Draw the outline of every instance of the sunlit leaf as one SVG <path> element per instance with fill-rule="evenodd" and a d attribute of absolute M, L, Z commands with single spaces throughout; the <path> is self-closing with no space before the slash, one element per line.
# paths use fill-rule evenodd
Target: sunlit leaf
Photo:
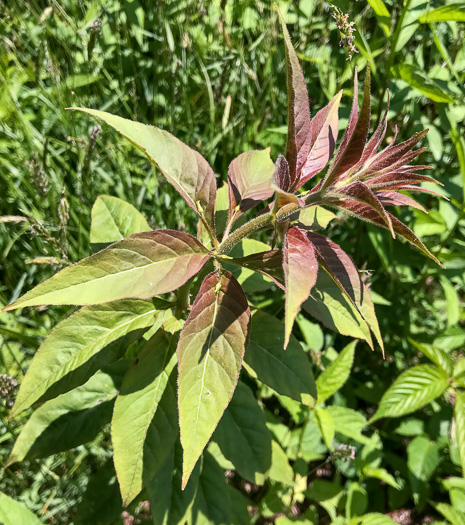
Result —
<path fill-rule="evenodd" d="M 465 4 L 455 4 L 444 6 L 439 7 L 430 11 L 419 18 L 419 22 L 424 23 L 428 23 L 444 21 L 452 21 L 465 22 Z"/>
<path fill-rule="evenodd" d="M 42 525 L 42 521 L 37 518 L 35 514 L 30 511 L 23 503 L 16 501 L 2 492 L 0 492 L 0 522 L 4 525 Z"/>
<path fill-rule="evenodd" d="M 181 440 L 184 452 L 183 471 L 183 487 L 187 483 L 190 474 L 230 401 L 236 386 L 249 335 L 250 323 L 250 312 L 245 295 L 235 278 L 228 271 L 221 274 L 210 273 L 203 282 L 181 334 L 178 346 L 178 399 Z"/>
<path fill-rule="evenodd" d="M 462 390 L 456 390 L 455 397 L 454 415 L 455 427 L 455 436 L 458 447 L 459 452 L 460 460 L 462 467 L 463 472 L 465 472 L 465 392 Z"/>
<path fill-rule="evenodd" d="M 322 436 L 325 443 L 329 450 L 332 450 L 332 442 L 334 438 L 335 432 L 335 423 L 331 413 L 323 409 L 317 408 L 315 411 L 315 416 Z"/>
<path fill-rule="evenodd" d="M 186 233 L 169 230 L 157 230 L 133 235 L 112 245 L 98 253 L 64 269 L 48 280 L 40 284 L 13 303 L 3 309 L 8 310 L 37 305 L 75 304 L 80 305 L 100 304 L 120 299 L 131 298 L 147 299 L 177 289 L 200 270 L 209 258 L 209 253 L 195 238 Z"/>
<path fill-rule="evenodd" d="M 345 347 L 335 360 L 319 375 L 316 382 L 318 395 L 318 403 L 321 403 L 330 397 L 341 388 L 349 377 L 353 362 L 356 344 L 358 342 L 354 341 Z"/>

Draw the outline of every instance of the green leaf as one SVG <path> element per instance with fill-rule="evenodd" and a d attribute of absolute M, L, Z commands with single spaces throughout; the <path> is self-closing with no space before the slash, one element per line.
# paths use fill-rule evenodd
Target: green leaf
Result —
<path fill-rule="evenodd" d="M 184 452 L 183 473 L 183 486 L 185 486 L 191 472 L 229 403 L 236 387 L 250 330 L 250 312 L 244 292 L 234 277 L 228 272 L 224 271 L 220 276 L 215 272 L 208 275 L 203 282 L 181 334 L 178 346 L 178 399 L 181 440 Z"/>
<path fill-rule="evenodd" d="M 230 494 L 223 471 L 207 451 L 203 456 L 202 469 L 199 479 L 198 487 L 189 522 L 196 525 L 229 525 L 232 523 L 230 518 L 231 508 Z"/>
<path fill-rule="evenodd" d="M 304 231 L 296 227 L 291 227 L 287 232 L 284 243 L 283 254 L 283 268 L 285 280 L 286 293 L 285 300 L 285 332 L 284 349 L 288 345 L 295 318 L 299 312 L 301 304 L 307 299 L 317 279 L 318 265 L 315 248 Z"/>
<path fill-rule="evenodd" d="M 175 290 L 197 273 L 209 259 L 209 252 L 193 237 L 186 233 L 169 230 L 157 230 L 133 235 L 112 245 L 98 253 L 64 269 L 48 280 L 40 284 L 3 310 L 10 310 L 27 306 L 69 304 L 85 305 L 99 304 L 126 298 L 146 299 Z"/>
<path fill-rule="evenodd" d="M 396 525 L 395 521 L 387 516 L 379 513 L 369 513 L 359 517 L 351 518 L 350 525 Z"/>
<path fill-rule="evenodd" d="M 271 480 L 276 481 L 285 485 L 291 485 L 294 481 L 294 472 L 288 460 L 287 454 L 275 440 L 272 440 L 272 463 L 268 475 Z"/>
<path fill-rule="evenodd" d="M 70 390 L 84 383 L 98 370 L 103 366 L 120 358 L 131 343 L 140 338 L 145 330 L 153 325 L 162 315 L 160 308 L 166 308 L 166 303 L 162 301 L 123 300 L 106 305 L 98 305 L 83 308 L 60 323 L 52 330 L 36 353 L 27 373 L 22 382 L 10 417 L 13 417 L 39 400 L 43 401 Z"/>
<path fill-rule="evenodd" d="M 324 441 L 329 450 L 332 450 L 332 442 L 334 438 L 335 432 L 335 423 L 331 413 L 323 409 L 316 408 L 315 412 L 316 420 L 318 425 Z"/>
<path fill-rule="evenodd" d="M 298 215 L 298 226 L 311 230 L 316 231 L 320 229 L 324 229 L 328 227 L 329 222 L 338 217 L 334 213 L 320 206 L 311 206 L 301 210 Z"/>
<path fill-rule="evenodd" d="M 377 411 L 369 423 L 371 423 L 383 417 L 399 417 L 413 412 L 427 404 L 442 394 L 449 385 L 447 377 L 441 370 L 434 366 L 426 365 L 420 365 L 411 368 L 403 372 L 396 380 L 390 388 L 386 391 L 381 400 Z"/>
<path fill-rule="evenodd" d="M 261 485 L 265 482 L 266 472 L 270 469 L 272 456 L 271 434 L 266 425 L 265 414 L 258 404 L 250 388 L 239 382 L 232 398 L 214 434 L 213 438 L 218 444 L 225 457 L 232 462 L 238 473 L 244 478 L 253 483 Z"/>
<path fill-rule="evenodd" d="M 102 427 L 110 421 L 113 408 L 113 400 L 117 395 L 122 376 L 127 368 L 127 362 L 117 362 L 110 369 L 113 373 L 101 371 L 96 373 L 86 384 L 47 402 L 34 412 L 22 430 L 16 441 L 6 465 L 7 466 L 19 461 L 41 458 L 77 447 L 94 439 Z"/>
<path fill-rule="evenodd" d="M 428 23 L 444 21 L 452 21 L 465 22 L 465 4 L 460 3 L 444 6 L 439 7 L 423 15 L 419 18 L 419 22 L 424 23 Z"/>
<path fill-rule="evenodd" d="M 368 324 L 362 317 L 355 307 L 337 285 L 331 278 L 326 271 L 319 271 L 318 274 L 317 282 L 312 291 L 308 300 L 304 302 L 302 306 L 307 312 L 325 325 L 329 329 L 344 335 L 365 340 L 373 349 L 373 344 Z"/>
<path fill-rule="evenodd" d="M 380 480 L 389 485 L 397 490 L 401 490 L 401 486 L 397 482 L 396 480 L 386 469 L 373 467 L 369 465 L 365 465 L 363 468 L 363 475 L 369 478 L 375 478 Z"/>
<path fill-rule="evenodd" d="M 0 491 L 0 522 L 3 525 L 41 525 L 42 521 L 37 518 L 25 505 L 11 498 Z"/>
<path fill-rule="evenodd" d="M 185 523 L 193 504 L 197 490 L 199 474 L 200 474 L 200 461 L 194 470 L 186 487 L 181 490 L 182 472 L 182 448 L 179 441 L 170 450 L 163 464 L 152 479 L 147 485 L 146 489 L 148 493 L 150 501 L 150 508 L 154 525 L 168 525 Z"/>
<path fill-rule="evenodd" d="M 147 156 L 160 170 L 166 178 L 170 182 L 186 201 L 189 206 L 202 218 L 207 222 L 211 230 L 214 231 L 214 212 L 216 192 L 216 180 L 212 169 L 206 160 L 197 152 L 193 150 L 169 133 L 158 128 L 122 118 L 106 112 L 82 108 L 69 108 L 90 114 L 105 122 L 143 151 Z"/>
<path fill-rule="evenodd" d="M 412 476 L 421 481 L 426 482 L 430 480 L 439 463 L 440 458 L 438 445 L 430 441 L 427 437 L 421 436 L 416 436 L 409 444 L 407 448 L 408 459 L 407 464 Z"/>
<path fill-rule="evenodd" d="M 230 506 L 231 506 L 230 523 L 236 525 L 250 525 L 250 517 L 248 509 L 251 503 L 247 498 L 243 496 L 241 492 L 230 485 L 227 485 L 229 494 Z"/>
<path fill-rule="evenodd" d="M 90 242 L 94 244 L 106 244 L 116 242 L 125 238 L 135 233 L 150 231 L 151 229 L 143 215 L 132 205 L 118 198 L 106 195 L 101 195 L 96 200 L 92 209 L 92 215 L 90 237 Z"/>
<path fill-rule="evenodd" d="M 357 342 L 353 341 L 343 349 L 343 350 L 338 356 L 318 377 L 316 382 L 318 395 L 318 403 L 322 403 L 340 389 L 349 377 L 354 357 L 355 349 Z"/>
<path fill-rule="evenodd" d="M 431 361 L 441 369 L 448 377 L 452 376 L 453 372 L 453 364 L 451 359 L 449 355 L 445 352 L 431 345 L 420 343 L 410 339 L 408 340 L 424 355 Z"/>
<path fill-rule="evenodd" d="M 279 393 L 307 405 L 312 406 L 316 397 L 316 386 L 313 376 L 311 364 L 308 357 L 295 337 L 291 336 L 288 347 L 284 350 L 284 324 L 276 318 L 262 311 L 258 310 L 253 313 L 253 319 L 249 343 L 244 359 L 244 366 L 247 372 Z"/>
<path fill-rule="evenodd" d="M 460 299 L 459 295 L 451 282 L 447 278 L 446 276 L 442 275 L 440 277 L 440 281 L 443 288 L 446 300 L 447 320 L 447 326 L 450 327 L 458 323 L 460 319 Z"/>
<path fill-rule="evenodd" d="M 270 148 L 258 151 L 250 151 L 243 153 L 231 162 L 228 172 L 229 206 L 229 212 L 228 223 L 229 225 L 243 213 L 269 198 L 273 195 L 273 190 L 271 186 L 275 167 L 273 162 L 270 157 Z"/>
<path fill-rule="evenodd" d="M 324 409 L 333 416 L 332 417 L 335 424 L 335 430 L 345 436 L 364 444 L 370 444 L 370 439 L 362 434 L 362 430 L 366 427 L 367 423 L 365 416 L 361 413 L 349 408 L 336 406 L 329 406 Z"/>
<path fill-rule="evenodd" d="M 347 493 L 347 498 L 345 507 L 346 513 L 346 518 L 349 519 L 354 515 L 361 515 L 367 509 L 368 505 L 368 496 L 366 491 L 360 484 L 356 482 L 352 482 L 349 486 Z"/>
<path fill-rule="evenodd" d="M 144 346 L 124 378 L 120 393 L 116 399 L 111 428 L 114 460 L 124 506 L 126 506 L 135 498 L 164 462 L 178 434 L 176 399 L 176 357 L 175 348 L 177 340 L 173 334 L 168 334 L 160 329 Z"/>
<path fill-rule="evenodd" d="M 444 503 L 436 503 L 432 502 L 433 507 L 441 514 L 446 518 L 451 525 L 465 525 L 465 513 L 461 512 L 453 507 Z"/>
<path fill-rule="evenodd" d="M 403 80 L 409 84 L 413 88 L 423 95 L 436 102 L 443 103 L 454 103 L 454 99 L 446 93 L 431 79 L 418 67 L 407 63 L 402 63 L 396 65 L 391 68 L 392 73 L 395 77 Z"/>
<path fill-rule="evenodd" d="M 391 23 L 389 12 L 384 4 L 383 0 L 368 0 L 368 2 L 374 11 L 377 19 L 380 25 L 387 37 L 390 37 L 391 33 L 390 29 Z"/>
<path fill-rule="evenodd" d="M 462 471 L 465 472 L 465 392 L 462 390 L 456 390 L 455 395 L 454 417 L 455 425 L 455 436 L 458 448 L 461 463 L 462 467 Z"/>

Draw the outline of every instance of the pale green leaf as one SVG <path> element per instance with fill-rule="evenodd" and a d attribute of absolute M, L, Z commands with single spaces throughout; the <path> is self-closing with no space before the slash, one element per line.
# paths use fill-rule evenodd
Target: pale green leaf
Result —
<path fill-rule="evenodd" d="M 34 514 L 23 504 L 11 498 L 2 492 L 0 492 L 0 523 L 3 525 L 41 525 L 42 521 Z"/>
<path fill-rule="evenodd" d="M 112 441 L 114 452 L 114 461 L 124 506 L 128 505 L 140 492 L 145 485 L 162 465 L 166 458 L 178 435 L 178 428 L 176 402 L 176 339 L 174 334 L 168 334 L 160 329 L 144 346 L 124 378 L 120 393 L 116 399 L 111 426 Z"/>
<path fill-rule="evenodd" d="M 122 118 L 106 112 L 82 108 L 70 108 L 90 114 L 105 122 L 128 139 L 146 154 L 149 159 L 157 166 L 166 178 L 182 196 L 193 210 L 206 220 L 213 232 L 214 223 L 214 211 L 216 191 L 216 180 L 212 169 L 206 160 L 197 152 L 193 150 L 169 133 L 158 128 Z"/>
<path fill-rule="evenodd" d="M 277 441 L 273 440 L 272 443 L 272 463 L 268 475 L 271 480 L 287 485 L 291 485 L 294 481 L 294 472 L 288 460 L 287 454 L 281 447 Z"/>
<path fill-rule="evenodd" d="M 333 418 L 330 412 L 326 411 L 325 409 L 321 409 L 317 408 L 315 411 L 316 420 L 320 430 L 322 436 L 325 443 L 329 450 L 332 450 L 332 442 L 334 438 L 335 432 L 335 423 Z"/>
<path fill-rule="evenodd" d="M 291 336 L 288 347 L 284 350 L 284 324 L 276 318 L 262 311 L 254 311 L 249 343 L 244 360 L 244 366 L 251 375 L 275 390 L 280 394 L 288 396 L 307 405 L 313 405 L 316 394 L 316 388 L 311 365 L 308 356 L 304 351 L 295 337 Z"/>
<path fill-rule="evenodd" d="M 101 244 L 112 243 L 121 240 L 130 235 L 151 230 L 151 229 L 143 215 L 132 205 L 118 198 L 106 195 L 101 195 L 96 200 L 92 209 L 92 215 L 90 237 L 90 242 L 94 244 Z"/>
<path fill-rule="evenodd" d="M 310 206 L 300 211 L 298 215 L 298 222 L 300 226 L 313 231 L 318 231 L 318 230 L 327 228 L 329 222 L 336 218 L 337 218 L 336 214 L 329 210 L 320 206 Z"/>
<path fill-rule="evenodd" d="M 441 514 L 446 518 L 451 525 L 465 525 L 465 513 L 458 510 L 451 506 L 444 503 L 436 503 L 432 502 L 433 507 Z"/>
<path fill-rule="evenodd" d="M 455 437 L 457 444 L 461 463 L 462 467 L 462 472 L 465 472 L 465 392 L 462 390 L 456 390 L 454 413 L 455 429 Z"/>
<path fill-rule="evenodd" d="M 363 468 L 363 475 L 369 478 L 375 478 L 380 480 L 384 482 L 394 488 L 400 490 L 401 488 L 394 477 L 387 470 L 383 468 L 379 468 L 373 467 L 369 465 L 365 465 Z"/>
<path fill-rule="evenodd" d="M 445 352 L 434 346 L 428 344 L 420 343 L 410 339 L 410 342 L 424 355 L 431 361 L 441 369 L 448 377 L 452 376 L 453 372 L 453 364 L 451 359 L 449 355 Z"/>
<path fill-rule="evenodd" d="M 337 406 L 329 406 L 324 409 L 333 417 L 335 425 L 335 430 L 345 436 L 364 444 L 369 444 L 370 442 L 369 438 L 362 434 L 362 430 L 366 427 L 367 421 L 365 417 L 362 413 L 349 408 Z"/>
<path fill-rule="evenodd" d="M 22 430 L 16 441 L 6 466 L 20 461 L 46 457 L 78 446 L 93 440 L 104 425 L 110 422 L 115 398 L 123 375 L 127 368 L 128 363 L 121 361 L 112 365 L 105 371 L 98 372 L 83 385 L 54 399 L 47 402 L 34 412 Z"/>
<path fill-rule="evenodd" d="M 387 37 L 390 37 L 391 33 L 390 28 L 391 23 L 390 16 L 389 12 L 384 3 L 383 0 L 368 0 L 368 2 L 374 11 L 378 20 L 380 25 Z"/>
<path fill-rule="evenodd" d="M 425 436 L 418 436 L 409 443 L 407 450 L 407 465 L 411 473 L 411 477 L 423 482 L 426 482 L 430 480 L 439 463 L 440 459 L 439 448 L 437 444 L 432 442 Z"/>
<path fill-rule="evenodd" d="M 453 285 L 446 276 L 442 275 L 440 277 L 440 281 L 443 288 L 446 300 L 447 326 L 450 327 L 458 323 L 460 316 L 460 299 L 459 295 Z"/>
<path fill-rule="evenodd" d="M 120 358 L 131 343 L 140 338 L 145 330 L 152 326 L 162 314 L 160 308 L 166 308 L 166 303 L 162 301 L 123 300 L 106 305 L 98 305 L 83 308 L 57 325 L 50 333 L 34 356 L 28 371 L 21 384 L 11 415 L 12 417 L 39 400 L 43 401 L 54 397 L 84 383 L 101 367 Z"/>
<path fill-rule="evenodd" d="M 442 394 L 449 385 L 448 379 L 444 372 L 434 366 L 426 365 L 420 365 L 411 368 L 402 373 L 385 393 L 381 400 L 377 411 L 370 421 L 370 423 L 383 417 L 399 417 L 413 412 L 427 404 Z"/>
<path fill-rule="evenodd" d="M 318 403 L 322 403 L 340 389 L 349 377 L 355 353 L 356 341 L 354 341 L 347 345 L 339 355 L 318 377 L 316 382 L 318 395 Z"/>
<path fill-rule="evenodd" d="M 419 20 L 422 23 L 428 23 L 446 21 L 452 21 L 465 22 L 465 4 L 463 3 L 451 4 L 453 5 L 442 6 L 432 10 L 425 14 L 420 17 Z"/>
<path fill-rule="evenodd" d="M 396 525 L 395 521 L 387 516 L 380 513 L 369 513 L 359 517 L 352 518 L 349 525 Z"/>
<path fill-rule="evenodd" d="M 187 233 L 169 230 L 157 230 L 133 235 L 108 247 L 92 256 L 64 269 L 48 280 L 40 284 L 3 310 L 10 310 L 27 306 L 69 304 L 85 305 L 99 304 L 126 298 L 146 299 L 175 290 L 198 272 L 209 258 L 209 253 L 196 239 Z"/>
<path fill-rule="evenodd" d="M 239 382 L 232 398 L 214 434 L 213 438 L 218 444 L 225 457 L 232 462 L 236 471 L 244 478 L 253 483 L 262 485 L 271 466 L 272 453 L 271 440 L 271 434 L 266 425 L 265 414 L 258 404 L 250 388 Z"/>
<path fill-rule="evenodd" d="M 228 272 L 223 272 L 220 276 L 215 272 L 208 275 L 203 282 L 181 334 L 178 346 L 178 399 L 181 440 L 184 452 L 183 473 L 183 487 L 186 483 L 191 472 L 229 403 L 236 387 L 250 330 L 250 312 L 245 295 L 236 279 Z"/>

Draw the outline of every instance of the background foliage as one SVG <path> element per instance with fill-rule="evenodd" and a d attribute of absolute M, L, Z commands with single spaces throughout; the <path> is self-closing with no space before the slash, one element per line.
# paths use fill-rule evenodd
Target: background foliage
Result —
<path fill-rule="evenodd" d="M 193 215 L 141 154 L 108 128 L 100 130 L 86 117 L 63 109 L 70 106 L 94 107 L 167 129 L 202 153 L 223 181 L 230 161 L 244 150 L 271 146 L 272 158 L 284 150 L 287 112 L 284 49 L 272 3 L 249 0 L 145 2 L 141 1 L 40 1 L 0 3 L 0 306 L 8 303 L 63 266 L 89 255 L 90 208 L 98 194 L 110 194 L 128 201 L 142 211 L 152 227 L 194 230 Z M 373 128 L 385 104 L 387 88 L 391 94 L 389 139 L 397 124 L 401 141 L 427 126 L 430 130 L 420 163 L 433 165 L 432 175 L 445 185 L 440 190 L 450 201 L 422 195 L 420 200 L 431 212 L 401 211 L 401 217 L 447 267 L 442 271 L 410 247 L 357 220 L 336 219 L 329 224 L 330 235 L 364 269 L 374 297 L 386 349 L 386 360 L 359 342 L 349 378 L 332 399 L 334 407 L 349 407 L 371 418 L 383 394 L 400 373 L 415 365 L 429 363 L 423 344 L 432 344 L 456 360 L 462 356 L 465 339 L 462 303 L 465 265 L 464 208 L 465 146 L 463 135 L 465 112 L 464 2 L 447 2 L 448 9 L 436 11 L 444 2 L 425 0 L 333 2 L 355 22 L 355 46 L 359 51 L 350 62 L 326 1 L 279 2 L 303 66 L 313 115 L 342 87 L 341 127 L 345 126 L 350 108 L 354 64 L 362 71 L 368 61 L 372 70 Z M 316 511 L 322 523 L 362 512 L 382 512 L 403 523 L 439 520 L 463 524 L 454 512 L 465 512 L 465 490 L 451 418 L 453 407 L 448 393 L 412 415 L 374 422 L 359 440 L 337 433 L 338 443 L 356 446 L 355 459 L 338 459 L 327 450 L 313 415 L 301 404 L 262 388 L 257 394 L 265 409 L 275 441 L 287 455 L 281 471 L 261 487 L 234 474 L 228 481 L 247 497 L 255 520 L 261 523 L 291 519 L 310 520 Z M 0 491 L 23 503 L 46 523 L 89 523 L 118 523 L 128 519 L 151 520 L 145 493 L 123 513 L 113 470 L 108 428 L 89 443 L 70 452 L 11 466 L 0 473 Z M 0 314 L 0 355 L 2 372 L 19 383 L 40 341 L 68 310 L 55 308 Z M 313 358 L 315 375 L 335 359 L 351 340 L 330 332 L 302 315 L 294 332 Z M 3 396 L 0 455 L 4 464 L 27 417 L 6 421 L 13 393 Z M 258 288 L 253 302 L 270 314 L 283 318 L 282 296 Z"/>

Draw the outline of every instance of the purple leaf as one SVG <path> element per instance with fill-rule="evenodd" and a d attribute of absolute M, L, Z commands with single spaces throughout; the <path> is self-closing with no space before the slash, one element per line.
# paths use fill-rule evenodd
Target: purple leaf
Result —
<path fill-rule="evenodd" d="M 406 195 L 399 193 L 395 191 L 390 191 L 386 192 L 383 192 L 376 194 L 381 203 L 385 206 L 407 206 L 415 208 L 420 210 L 426 213 L 429 213 L 423 206 L 410 197 Z"/>

